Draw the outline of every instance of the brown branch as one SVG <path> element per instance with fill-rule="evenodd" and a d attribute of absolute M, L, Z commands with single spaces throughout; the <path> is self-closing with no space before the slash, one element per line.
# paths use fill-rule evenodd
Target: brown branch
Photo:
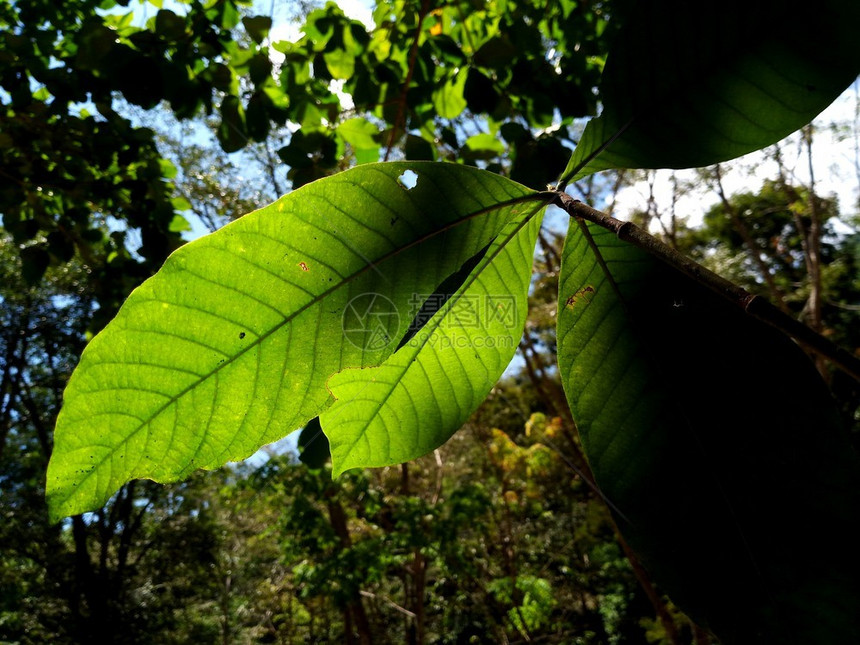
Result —
<path fill-rule="evenodd" d="M 624 539 L 619 530 L 615 527 L 616 538 L 633 571 L 635 577 L 644 591 L 664 629 L 668 641 L 673 645 L 681 645 L 681 641 L 677 626 L 674 621 L 660 595 L 657 591 L 647 572 L 629 545 Z"/>
<path fill-rule="evenodd" d="M 396 142 L 399 128 L 405 130 L 406 111 L 408 98 L 408 90 L 412 79 L 417 58 L 418 47 L 422 28 L 424 20 L 429 12 L 430 6 L 430 0 L 423 0 L 421 6 L 417 21 L 416 29 L 409 55 L 409 60 L 407 74 L 402 87 L 400 96 L 398 100 L 398 109 L 383 160 L 388 161 L 395 142 Z"/>
<path fill-rule="evenodd" d="M 790 312 L 786 304 L 784 295 L 779 288 L 767 266 L 761 256 L 760 251 L 744 222 L 735 208 L 728 199 L 723 186 L 720 168 L 718 164 L 714 169 L 715 185 L 716 191 L 724 208 L 729 215 L 733 226 L 741 238 L 743 243 L 747 250 L 750 257 L 756 265 L 770 292 L 771 296 L 782 311 L 787 314 Z"/>
<path fill-rule="evenodd" d="M 860 360 L 802 323 L 789 316 L 765 299 L 750 293 L 693 261 L 658 240 L 630 222 L 622 222 L 574 199 L 565 193 L 554 191 L 547 196 L 554 196 L 553 203 L 572 216 L 595 224 L 616 234 L 618 238 L 646 251 L 742 309 L 748 314 L 788 335 L 809 350 L 827 359 L 847 374 L 860 381 Z"/>
<path fill-rule="evenodd" d="M 359 593 L 361 596 L 375 600 L 380 600 L 402 614 L 411 619 L 415 619 L 415 614 L 411 611 L 399 605 L 387 597 L 380 594 L 376 594 L 364 590 L 360 590 Z"/>

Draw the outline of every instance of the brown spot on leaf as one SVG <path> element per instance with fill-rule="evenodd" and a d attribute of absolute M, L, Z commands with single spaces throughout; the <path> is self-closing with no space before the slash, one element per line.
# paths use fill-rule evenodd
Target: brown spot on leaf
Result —
<path fill-rule="evenodd" d="M 594 288 L 590 285 L 586 285 L 586 286 L 578 290 L 566 300 L 566 306 L 573 308 L 578 303 L 589 304 L 596 292 Z"/>
<path fill-rule="evenodd" d="M 304 271 L 306 272 L 310 270 L 305 262 L 299 262 L 298 266 Z"/>

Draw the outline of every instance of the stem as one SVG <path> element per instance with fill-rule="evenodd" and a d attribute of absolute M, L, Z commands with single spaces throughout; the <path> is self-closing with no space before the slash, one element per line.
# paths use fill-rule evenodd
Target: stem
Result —
<path fill-rule="evenodd" d="M 646 251 L 744 310 L 748 314 L 790 336 L 804 347 L 829 360 L 847 374 L 860 382 L 860 360 L 805 325 L 787 315 L 778 308 L 763 298 L 750 293 L 686 257 L 631 223 L 618 220 L 574 199 L 565 193 L 554 191 L 547 195 L 555 197 L 552 202 L 571 216 L 588 221 L 615 233 L 620 239 Z"/>

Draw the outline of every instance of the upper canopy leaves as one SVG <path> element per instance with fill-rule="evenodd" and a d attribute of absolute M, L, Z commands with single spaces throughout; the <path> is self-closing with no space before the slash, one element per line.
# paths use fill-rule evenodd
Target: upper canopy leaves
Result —
<path fill-rule="evenodd" d="M 607 168 L 676 168 L 699 167 L 730 159 L 774 143 L 804 125 L 831 103 L 860 73 L 860 50 L 856 43 L 856 25 L 860 23 L 860 4 L 851 0 L 822 0 L 813 7 L 799 0 L 726 1 L 718 3 L 692 3 L 685 0 L 660 0 L 636 3 L 609 53 L 601 81 L 602 115 L 589 122 L 563 174 L 563 184 Z"/>
<path fill-rule="evenodd" d="M 366 165 L 307 186 L 173 253 L 159 273 L 131 294 L 118 315 L 88 346 L 68 385 L 55 434 L 55 448 L 48 471 L 47 493 L 53 519 L 98 507 L 124 482 L 141 476 L 164 482 L 178 480 L 197 468 L 212 468 L 245 456 L 306 423 L 333 402 L 325 382 L 341 369 L 380 365 L 405 335 L 411 321 L 407 314 L 417 294 L 431 294 L 468 259 L 489 246 L 515 221 L 521 225 L 539 210 L 534 192 L 496 175 L 455 165 L 409 164 L 417 176 L 417 186 L 401 177 L 408 166 L 402 164 Z M 509 267 L 500 268 L 499 259 L 482 265 L 522 283 Z M 492 383 L 506 365 L 496 360 L 483 376 Z"/>

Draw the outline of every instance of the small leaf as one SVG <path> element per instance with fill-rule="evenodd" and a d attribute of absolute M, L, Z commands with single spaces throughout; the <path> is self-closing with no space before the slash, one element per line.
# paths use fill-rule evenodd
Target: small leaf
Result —
<path fill-rule="evenodd" d="M 334 51 L 326 52 L 323 56 L 327 68 L 330 74 L 333 79 L 348 79 L 352 78 L 355 68 L 355 56 L 350 52 L 340 49 L 335 49 Z"/>
<path fill-rule="evenodd" d="M 158 35 L 166 39 L 175 41 L 180 39 L 185 35 L 186 25 L 185 19 L 179 16 L 169 9 L 162 9 L 157 12 L 155 20 L 155 30 Z"/>
<path fill-rule="evenodd" d="M 567 182 L 607 168 L 682 168 L 703 166 L 730 159 L 772 144 L 806 124 L 832 102 L 860 74 L 860 49 L 856 44 L 855 26 L 860 22 L 860 4 L 852 0 L 821 0 L 813 11 L 802 0 L 770 0 L 753 3 L 737 0 L 706 4 L 675 0 L 659 0 L 635 4 L 611 48 L 601 82 L 603 114 L 589 122 L 563 174 Z"/>
<path fill-rule="evenodd" d="M 226 152 L 234 152 L 245 146 L 247 139 L 244 111 L 237 96 L 228 95 L 222 100 L 221 109 L 221 120 L 217 132 L 217 136 L 222 149 Z"/>
<path fill-rule="evenodd" d="M 404 146 L 404 153 L 407 159 L 419 161 L 431 161 L 435 159 L 436 153 L 436 149 L 432 144 L 422 137 L 411 134 L 407 134 Z"/>
<path fill-rule="evenodd" d="M 492 38 L 482 45 L 474 55 L 474 62 L 479 66 L 501 70 L 509 66 L 513 60 L 517 57 L 518 51 L 507 35 L 503 34 Z"/>
<path fill-rule="evenodd" d="M 438 89 L 433 92 L 432 97 L 433 106 L 441 118 L 452 119 L 460 115 L 467 108 L 467 103 L 464 97 L 464 90 L 466 81 L 468 77 L 468 68 L 463 68 L 452 78 L 447 81 Z"/>
<path fill-rule="evenodd" d="M 337 127 L 337 131 L 345 141 L 357 149 L 374 149 L 380 147 L 375 138 L 380 134 L 378 128 L 363 117 L 354 117 L 340 123 Z"/>
<path fill-rule="evenodd" d="M 315 417 L 309 421 L 305 427 L 300 432 L 297 445 L 299 449 L 299 460 L 310 468 L 315 469 L 322 468 L 331 457 L 329 442 L 327 438 L 321 429 L 319 417 Z"/>
<path fill-rule="evenodd" d="M 50 257 L 48 251 L 40 245 L 33 245 L 25 248 L 20 252 L 22 263 L 22 275 L 26 283 L 31 286 L 37 285 L 42 279 L 45 272 L 50 264 Z"/>
<path fill-rule="evenodd" d="M 257 85 L 261 84 L 270 77 L 272 69 L 272 64 L 267 54 L 263 52 L 259 52 L 248 60 L 248 64 L 249 76 L 252 82 Z"/>
<path fill-rule="evenodd" d="M 173 216 L 168 227 L 169 232 L 179 233 L 192 230 L 190 223 L 182 216 L 177 214 Z M 173 206 L 178 208 L 176 205 Z"/>
<path fill-rule="evenodd" d="M 590 239 L 572 225 L 564 247 L 559 287 L 558 352 L 560 374 L 594 477 L 614 511 L 619 529 L 669 596 L 698 623 L 712 630 L 725 643 L 860 643 L 860 561 L 856 547 L 856 517 L 860 502 L 860 473 L 857 458 L 839 424 L 838 410 L 807 356 L 791 340 L 680 273 L 605 230 L 589 225 Z"/>
<path fill-rule="evenodd" d="M 536 193 L 495 174 L 452 164 L 393 163 L 365 165 L 308 185 L 172 253 L 159 273 L 133 292 L 114 320 L 90 342 L 69 382 L 55 432 L 55 445 L 47 476 L 47 496 L 52 519 L 100 507 L 126 480 L 143 477 L 162 482 L 177 481 L 198 468 L 214 468 L 240 458 L 306 424 L 334 402 L 325 382 L 342 369 L 378 366 L 392 353 L 410 324 L 405 316 L 373 317 L 374 326 L 355 331 L 348 314 L 375 297 L 406 313 L 415 294 L 430 293 L 470 257 L 492 242 L 540 198 Z M 408 170 L 417 176 L 417 184 L 407 190 L 397 179 Z"/>
<path fill-rule="evenodd" d="M 250 38 L 257 44 L 261 44 L 268 34 L 272 26 L 272 19 L 267 16 L 248 16 L 242 18 L 242 22 Z"/>
<path fill-rule="evenodd" d="M 479 133 L 468 138 L 465 143 L 466 148 L 473 151 L 487 151 L 493 156 L 505 154 L 505 145 L 497 138 L 491 134 L 487 133 Z"/>

